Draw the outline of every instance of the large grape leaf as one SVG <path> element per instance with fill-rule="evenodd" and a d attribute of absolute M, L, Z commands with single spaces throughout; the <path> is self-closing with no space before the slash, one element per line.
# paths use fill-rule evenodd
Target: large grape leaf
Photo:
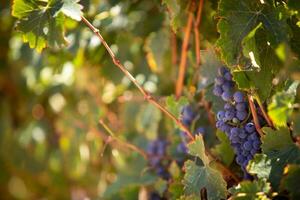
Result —
<path fill-rule="evenodd" d="M 271 166 L 272 166 L 270 174 L 269 179 L 273 187 L 273 188 L 277 189 L 281 180 L 284 168 L 288 164 L 300 164 L 300 149 L 294 144 L 292 140 L 288 128 L 282 128 L 278 130 L 274 130 L 270 128 L 263 128 L 263 130 L 266 134 L 262 139 L 262 145 L 261 147 L 264 154 L 266 154 L 271 161 Z"/>
<path fill-rule="evenodd" d="M 208 199 L 225 199 L 227 191 L 226 188 L 226 183 L 222 176 L 220 172 L 214 169 L 210 165 L 209 160 L 205 153 L 205 149 L 203 141 L 202 136 L 196 136 L 195 140 L 188 145 L 189 153 L 194 156 L 201 159 L 204 165 L 202 166 L 198 165 L 195 161 L 187 160 L 184 165 L 185 171 L 184 181 L 183 179 L 185 193 L 188 195 L 192 194 L 199 195 L 202 188 L 206 188 L 207 192 Z"/>
<path fill-rule="evenodd" d="M 280 127 L 281 126 L 285 126 L 288 120 L 291 116 L 294 106 L 293 106 L 295 99 L 297 91 L 297 86 L 298 88 L 299 82 L 297 81 L 293 82 L 286 91 L 279 92 L 274 95 L 271 102 L 268 106 L 268 113 L 270 117 L 276 126 Z"/>
<path fill-rule="evenodd" d="M 239 184 L 238 186 L 234 187 L 229 190 L 232 195 L 232 199 L 235 200 L 244 200 L 263 199 L 270 199 L 268 198 L 267 197 L 268 192 L 269 193 L 271 189 L 270 184 L 265 181 L 265 180 L 260 179 L 252 182 L 248 181 L 244 181 L 240 183 Z"/>
<path fill-rule="evenodd" d="M 233 76 L 239 88 L 243 90 L 255 89 L 261 100 L 263 101 L 268 98 L 270 94 L 273 87 L 272 82 L 275 75 L 279 70 L 281 66 L 281 62 L 277 56 L 275 51 L 272 46 L 268 45 L 268 40 L 267 36 L 265 32 L 259 24 L 255 29 L 250 32 L 243 40 L 244 47 L 243 51 L 246 59 L 248 59 L 247 63 L 244 64 L 248 67 L 242 69 L 233 71 Z"/>
<path fill-rule="evenodd" d="M 19 31 L 23 33 L 23 38 L 24 42 L 28 42 L 31 48 L 36 48 L 39 52 L 48 45 L 51 47 L 61 47 L 67 44 L 64 35 L 64 30 L 63 26 L 64 18 L 63 14 L 59 12 L 63 6 L 63 2 L 58 0 L 49 0 L 48 2 L 31 0 L 14 0 L 12 10 L 12 15 L 19 19 L 16 27 Z"/>
<path fill-rule="evenodd" d="M 229 66 L 235 65 L 240 63 L 243 59 L 243 49 L 242 42 L 245 37 L 254 29 L 261 23 L 264 29 L 267 31 L 270 44 L 275 45 L 283 41 L 287 41 L 288 33 L 287 24 L 285 23 L 286 17 L 285 11 L 286 13 L 285 7 L 280 5 L 275 7 L 274 5 L 267 2 L 263 3 L 258 0 L 246 0 L 242 1 L 238 0 L 221 0 L 219 4 L 219 15 L 220 19 L 218 23 L 218 30 L 220 33 L 220 37 L 216 44 L 221 48 L 222 57 Z"/>

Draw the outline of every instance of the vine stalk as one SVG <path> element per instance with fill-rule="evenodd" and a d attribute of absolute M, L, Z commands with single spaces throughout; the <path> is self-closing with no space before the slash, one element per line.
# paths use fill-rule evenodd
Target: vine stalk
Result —
<path fill-rule="evenodd" d="M 261 126 L 260 126 L 256 110 L 255 105 L 253 100 L 253 96 L 249 94 L 248 95 L 248 100 L 250 108 L 252 114 L 255 127 L 261 137 L 264 135 L 264 134 L 261 129 Z"/>

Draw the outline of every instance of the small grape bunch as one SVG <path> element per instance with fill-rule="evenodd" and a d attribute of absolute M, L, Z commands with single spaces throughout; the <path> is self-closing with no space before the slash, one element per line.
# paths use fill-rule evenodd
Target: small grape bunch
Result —
<path fill-rule="evenodd" d="M 150 142 L 147 148 L 147 153 L 149 157 L 149 166 L 153 169 L 154 169 L 157 175 L 166 180 L 170 179 L 170 175 L 167 169 L 169 164 L 167 159 L 165 159 L 166 155 L 166 150 L 168 143 L 166 140 L 159 138 L 155 140 L 151 142 Z"/>
<path fill-rule="evenodd" d="M 197 116 L 197 114 L 192 107 L 193 106 L 188 105 L 184 107 L 183 108 L 181 112 L 181 121 L 186 127 L 191 128 L 192 125 Z M 188 139 L 187 135 L 184 131 L 180 131 L 180 134 L 182 141 L 177 147 L 177 151 L 180 153 L 187 154 L 187 149 L 186 144 L 188 143 Z M 193 133 L 195 135 L 200 133 L 203 134 L 205 133 L 205 128 L 200 126 L 195 129 Z"/>
<path fill-rule="evenodd" d="M 236 85 L 232 78 L 230 71 L 226 67 L 221 67 L 218 71 L 218 75 L 215 79 L 215 82 L 213 92 L 215 95 L 221 97 L 225 103 L 224 106 L 224 110 L 220 110 L 217 115 L 216 127 L 225 133 L 228 137 L 235 152 L 236 156 L 236 161 L 241 167 L 244 172 L 245 177 L 250 177 L 249 176 L 246 170 L 246 166 L 256 153 L 260 151 L 260 147 L 261 143 L 254 125 L 251 113 L 250 112 L 248 103 L 243 92 L 236 90 Z"/>

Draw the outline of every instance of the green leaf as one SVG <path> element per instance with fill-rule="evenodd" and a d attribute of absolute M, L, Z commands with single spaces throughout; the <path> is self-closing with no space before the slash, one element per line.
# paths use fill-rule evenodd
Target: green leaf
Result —
<path fill-rule="evenodd" d="M 164 6 L 165 4 L 167 8 L 169 12 L 168 12 L 170 19 L 171 26 L 174 32 L 176 32 L 178 28 L 184 26 L 186 17 L 185 9 L 188 3 L 188 1 L 176 0 L 163 0 L 162 3 Z"/>
<path fill-rule="evenodd" d="M 281 182 L 280 188 L 282 189 L 280 190 L 285 190 L 289 192 L 290 199 L 294 199 L 295 200 L 300 199 L 299 181 L 300 179 L 300 166 L 298 165 L 288 165 L 285 169 L 285 175 Z"/>
<path fill-rule="evenodd" d="M 279 70 L 282 65 L 274 49 L 269 45 L 265 45 L 268 43 L 268 39 L 263 29 L 258 25 L 256 28 L 245 37 L 243 41 L 244 47 L 243 51 L 245 56 L 246 61 L 243 66 L 248 66 L 244 68 L 243 67 L 239 70 L 233 70 L 233 78 L 236 82 L 239 88 L 243 90 L 255 89 L 256 92 L 262 101 L 265 101 L 269 96 L 273 88 L 272 81 L 275 75 Z"/>
<path fill-rule="evenodd" d="M 77 3 L 81 0 L 62 0 L 63 2 L 63 6 L 61 10 L 64 14 L 70 17 L 75 20 L 80 21 L 81 19 L 82 14 L 81 10 L 83 9 L 83 6 Z"/>
<path fill-rule="evenodd" d="M 222 65 L 223 66 L 222 62 L 219 60 L 215 52 L 213 47 L 210 46 L 207 51 L 203 52 L 201 55 L 201 64 L 202 62 L 200 69 L 201 78 L 200 79 L 201 82 L 198 83 L 198 90 L 200 90 L 214 83 L 214 79 L 216 78 L 218 71 L 218 67 L 219 69 Z"/>
<path fill-rule="evenodd" d="M 152 106 L 154 105 L 148 104 L 147 104 L 143 106 L 142 107 L 136 118 L 136 127 L 139 132 L 144 133 L 147 137 L 149 139 L 155 139 L 157 136 L 157 132 L 161 118 L 161 112 L 157 109 Z"/>
<path fill-rule="evenodd" d="M 18 19 L 16 29 L 23 33 L 23 38 L 24 42 L 28 42 L 31 48 L 36 48 L 39 52 L 48 45 L 48 46 L 53 47 L 61 47 L 66 45 L 67 43 L 64 36 L 64 27 L 63 29 L 64 18 L 63 14 L 59 12 L 63 5 L 62 1 L 56 0 L 52 0 L 48 1 L 48 3 L 40 1 L 28 0 L 14 0 L 12 10 L 12 15 Z"/>
<path fill-rule="evenodd" d="M 220 172 L 210 167 L 208 158 L 205 154 L 205 149 L 203 141 L 202 136 L 196 136 L 195 141 L 191 142 L 188 146 L 189 152 L 191 155 L 196 156 L 202 160 L 204 166 L 197 165 L 195 161 L 188 160 L 184 163 L 185 173 L 186 171 L 183 182 L 184 184 L 185 193 L 189 195 L 192 194 L 199 195 L 201 189 L 205 187 L 207 191 L 208 199 L 219 199 L 226 198 L 226 183 L 222 176 Z"/>
<path fill-rule="evenodd" d="M 268 157 L 264 154 L 256 154 L 252 160 L 251 159 L 249 163 L 247 166 L 247 171 L 251 174 L 257 175 L 258 178 L 264 178 L 268 179 L 271 171 L 272 166 L 271 165 L 271 160 L 267 158 Z"/>
<path fill-rule="evenodd" d="M 173 95 L 172 96 L 168 96 L 166 99 L 166 104 L 167 108 L 172 114 L 178 118 L 180 117 L 181 111 L 184 106 L 188 104 L 188 101 L 186 97 L 180 97 L 177 101 L 176 99 Z"/>
<path fill-rule="evenodd" d="M 203 139 L 202 135 L 196 135 L 195 137 L 195 141 L 192 142 L 187 145 L 189 153 L 190 154 L 194 156 L 199 157 L 201 159 L 205 166 L 209 165 L 209 160 L 206 154 L 205 153 L 205 148 Z"/>
<path fill-rule="evenodd" d="M 286 128 L 282 128 L 278 130 L 274 130 L 270 128 L 266 127 L 262 129 L 266 134 L 262 139 L 262 143 L 261 147 L 263 151 L 263 152 L 268 153 L 274 150 L 282 149 L 286 147 L 290 146 L 294 144 L 289 133 L 289 130 Z"/>
<path fill-rule="evenodd" d="M 220 157 L 221 161 L 228 166 L 232 163 L 233 160 L 235 155 L 230 143 L 229 139 L 228 138 L 225 133 L 221 132 L 222 131 L 217 131 L 216 136 L 217 134 L 218 139 L 220 140 L 220 144 L 217 144 L 212 151 L 212 152 Z"/>
<path fill-rule="evenodd" d="M 184 191 L 183 188 L 183 183 L 182 185 L 181 180 L 174 180 L 176 181 L 172 181 L 169 186 L 168 191 L 170 194 L 170 199 L 172 200 L 176 200 L 180 198 Z"/>
<path fill-rule="evenodd" d="M 167 181 L 160 178 L 159 180 L 155 182 L 154 187 L 156 191 L 160 194 L 161 197 L 163 194 L 166 190 L 168 186 L 167 183 Z"/>
<path fill-rule="evenodd" d="M 194 162 L 190 160 L 186 161 L 184 166 L 186 171 L 183 182 L 185 186 L 185 193 L 189 195 L 190 194 L 200 195 L 200 190 L 205 187 L 207 191 L 208 199 L 225 199 L 226 197 L 226 183 L 223 178 L 221 173 L 218 171 L 208 166 L 199 166 Z"/>
<path fill-rule="evenodd" d="M 163 29 L 158 32 L 152 32 L 148 37 L 146 40 L 144 48 L 147 54 L 147 56 L 146 56 L 148 64 L 153 72 L 162 72 L 164 65 L 164 60 L 165 54 L 169 48 L 169 38 L 168 34 L 165 29 Z"/>
<path fill-rule="evenodd" d="M 221 48 L 222 59 L 223 58 L 229 66 L 234 65 L 241 63 L 239 62 L 243 60 L 243 55 L 242 53 L 243 49 L 242 42 L 245 37 L 261 23 L 263 27 L 267 32 L 270 43 L 276 45 L 283 41 L 287 41 L 288 33 L 287 25 L 285 22 L 286 18 L 285 12 L 286 12 L 284 7 L 280 5 L 275 7 L 273 4 L 266 3 L 262 4 L 259 0 L 247 0 L 243 1 L 237 0 L 221 0 L 219 4 L 219 14 L 220 19 L 218 23 L 218 29 L 220 33 L 220 37 L 216 44 Z"/>
<path fill-rule="evenodd" d="M 237 186 L 232 188 L 231 187 L 229 191 L 232 195 L 232 199 L 237 200 L 246 200 L 263 199 L 267 200 L 268 199 L 271 199 L 267 197 L 267 195 L 271 189 L 270 184 L 265 181 L 265 180 L 260 179 L 252 182 L 248 181 L 244 181 L 238 184 L 240 185 Z"/>
<path fill-rule="evenodd" d="M 271 172 L 269 176 L 269 180 L 275 190 L 278 188 L 283 173 L 284 167 L 288 164 L 300 164 L 300 149 L 294 144 L 292 140 L 288 128 L 282 128 L 278 130 L 273 130 L 270 128 L 263 128 L 263 132 L 267 134 L 262 138 L 262 145 L 261 147 L 264 154 L 266 154 L 271 161 Z"/>
<path fill-rule="evenodd" d="M 271 102 L 268 106 L 268 113 L 270 117 L 274 123 L 277 127 L 285 126 L 292 113 L 293 109 L 293 103 L 294 103 L 297 90 L 299 83 L 298 81 L 293 82 L 288 89 L 288 90 L 276 93 L 272 98 Z"/>
<path fill-rule="evenodd" d="M 183 195 L 185 196 L 182 196 L 178 199 L 181 200 L 199 200 L 199 196 L 193 195 L 187 195 L 189 196 Z"/>

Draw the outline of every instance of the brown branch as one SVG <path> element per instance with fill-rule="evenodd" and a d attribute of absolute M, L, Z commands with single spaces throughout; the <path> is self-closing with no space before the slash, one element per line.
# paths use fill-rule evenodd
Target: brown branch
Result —
<path fill-rule="evenodd" d="M 195 43 L 196 60 L 197 66 L 200 66 L 201 61 L 200 48 L 200 40 L 199 25 L 200 27 L 202 13 L 203 5 L 204 0 L 200 0 L 198 8 L 197 13 L 196 19 L 194 25 L 195 42 Z"/>
<path fill-rule="evenodd" d="M 250 107 L 250 109 L 252 114 L 255 127 L 261 137 L 264 135 L 261 129 L 257 115 L 257 114 L 254 102 L 253 103 L 253 98 L 249 93 L 248 96 L 248 100 Z"/>
<path fill-rule="evenodd" d="M 175 93 L 177 98 L 179 98 L 181 95 L 183 88 L 183 84 L 185 75 L 187 59 L 188 49 L 188 45 L 189 43 L 192 26 L 193 18 L 193 12 L 191 11 L 189 11 L 187 24 L 185 30 L 183 42 L 181 51 L 181 55 L 179 68 L 178 77 L 176 84 L 176 89 Z"/>
<path fill-rule="evenodd" d="M 171 28 L 171 49 L 172 59 L 172 63 L 175 67 L 177 64 L 177 41 L 176 34 Z"/>
<path fill-rule="evenodd" d="M 257 102 L 259 107 L 260 107 L 260 109 L 262 112 L 263 116 L 265 119 L 269 127 L 274 128 L 274 125 L 272 121 L 269 117 L 266 111 L 265 110 L 263 105 L 258 95 L 255 95 L 255 98 Z"/>
<path fill-rule="evenodd" d="M 147 160 L 148 157 L 146 152 L 140 148 L 132 144 L 122 140 L 120 138 L 116 137 L 112 130 L 106 125 L 102 119 L 100 119 L 99 122 L 103 127 L 103 128 L 111 135 L 107 138 L 108 140 L 107 144 L 108 143 L 112 141 L 115 141 L 127 147 L 127 148 L 139 153 L 141 155 Z"/>
<path fill-rule="evenodd" d="M 104 39 L 100 33 L 99 30 L 94 27 L 86 18 L 82 16 L 81 18 L 83 23 L 84 23 L 94 32 L 106 49 L 116 67 L 118 67 L 125 75 L 127 77 L 130 79 L 142 94 L 147 101 L 156 107 L 160 110 L 175 122 L 179 128 L 183 130 L 191 140 L 195 140 L 193 135 L 187 127 L 170 112 L 155 100 L 151 95 L 151 94 L 146 91 L 136 80 L 130 73 L 121 63 L 116 57 L 113 52 Z"/>

